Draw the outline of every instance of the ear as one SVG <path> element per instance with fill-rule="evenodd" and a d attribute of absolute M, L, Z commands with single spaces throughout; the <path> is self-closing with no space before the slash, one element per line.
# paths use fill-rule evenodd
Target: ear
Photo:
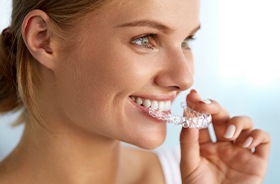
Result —
<path fill-rule="evenodd" d="M 54 61 L 54 54 L 53 50 L 54 44 L 53 38 L 52 36 L 54 32 L 53 28 L 51 25 L 51 21 L 48 15 L 44 12 L 40 10 L 33 10 L 27 14 L 23 22 L 22 27 L 22 33 L 23 39 L 29 51 L 34 58 L 40 63 L 47 68 L 53 70 L 55 62 Z"/>

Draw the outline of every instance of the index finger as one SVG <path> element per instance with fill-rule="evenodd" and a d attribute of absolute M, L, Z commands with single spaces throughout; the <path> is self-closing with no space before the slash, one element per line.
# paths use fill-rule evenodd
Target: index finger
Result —
<path fill-rule="evenodd" d="M 210 99 L 206 100 L 202 100 L 201 98 L 195 90 L 192 90 L 187 96 L 187 103 L 189 107 L 199 112 L 207 113 L 212 115 L 212 120 L 215 125 L 224 125 L 224 123 L 230 119 L 229 113 L 217 102 L 214 100 Z M 207 104 L 206 102 L 207 100 Z"/>
<path fill-rule="evenodd" d="M 223 135 L 227 127 L 227 124 L 230 118 L 229 113 L 217 102 L 213 100 L 201 100 L 200 95 L 199 97 L 198 93 L 194 90 L 193 89 L 187 97 L 187 102 L 188 106 L 199 112 L 207 113 L 212 115 L 212 122 L 215 132 L 217 138 L 222 136 L 223 138 Z M 209 135 L 201 135 L 202 141 L 204 142 L 208 141 L 205 139 L 209 139 Z M 207 131 L 202 131 L 205 132 Z M 205 137 L 207 138 L 202 138 Z"/>

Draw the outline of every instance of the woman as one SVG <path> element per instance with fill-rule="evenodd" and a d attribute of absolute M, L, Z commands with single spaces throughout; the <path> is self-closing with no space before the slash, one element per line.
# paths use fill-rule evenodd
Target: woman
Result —
<path fill-rule="evenodd" d="M 199 0 L 145 0 L 140 2 L 135 0 L 62 0 L 34 1 L 14 0 L 11 26 L 2 32 L 1 43 L 1 85 L 0 108 L 2 113 L 25 108 L 20 120 L 25 122 L 26 127 L 21 141 L 12 153 L 0 165 L 0 184 L 29 183 L 65 183 L 69 184 L 98 183 L 158 183 L 167 183 L 166 177 L 171 173 L 165 173 L 158 156 L 152 152 L 129 148 L 120 143 L 125 142 L 148 150 L 155 148 L 163 143 L 166 133 L 166 123 L 152 118 L 147 111 L 150 106 L 162 106 L 166 110 L 170 110 L 170 104 L 180 92 L 190 88 L 193 82 L 193 63 L 191 50 L 188 44 L 200 27 L 199 16 Z M 196 110 L 206 112 L 212 115 L 217 142 L 212 143 L 207 129 L 182 129 L 180 138 L 181 150 L 180 174 L 182 183 L 262 183 L 266 171 L 270 142 L 270 136 L 263 131 L 253 129 L 253 122 L 247 117 L 231 117 L 215 100 L 202 100 L 196 91 L 192 90 L 186 99 L 187 104 Z"/>

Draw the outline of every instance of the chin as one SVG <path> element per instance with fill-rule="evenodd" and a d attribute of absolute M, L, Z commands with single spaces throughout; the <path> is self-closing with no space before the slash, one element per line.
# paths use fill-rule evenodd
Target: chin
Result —
<path fill-rule="evenodd" d="M 143 139 L 144 138 L 140 139 L 139 138 L 136 142 L 130 143 L 132 144 L 143 149 L 145 149 L 150 150 L 155 149 L 163 144 L 165 140 L 166 136 L 166 134 L 158 134 L 154 136 L 147 136 Z"/>
<path fill-rule="evenodd" d="M 159 143 L 142 144 L 137 146 L 139 147 L 146 150 L 152 150 L 157 148 L 162 145 L 164 141 L 163 141 Z"/>

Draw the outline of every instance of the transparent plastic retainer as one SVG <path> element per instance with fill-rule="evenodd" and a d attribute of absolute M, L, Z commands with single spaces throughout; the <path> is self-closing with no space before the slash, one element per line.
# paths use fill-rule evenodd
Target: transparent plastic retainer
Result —
<path fill-rule="evenodd" d="M 208 128 L 208 127 L 212 122 L 212 117 L 210 114 L 202 113 L 196 111 L 186 105 L 187 104 L 182 103 L 182 105 L 181 105 L 184 110 L 185 117 L 184 115 L 183 117 L 169 113 L 164 112 L 157 109 L 149 108 L 149 114 L 153 117 L 157 119 L 162 120 L 175 125 L 184 127 L 185 128 L 195 128 L 199 129 Z"/>

